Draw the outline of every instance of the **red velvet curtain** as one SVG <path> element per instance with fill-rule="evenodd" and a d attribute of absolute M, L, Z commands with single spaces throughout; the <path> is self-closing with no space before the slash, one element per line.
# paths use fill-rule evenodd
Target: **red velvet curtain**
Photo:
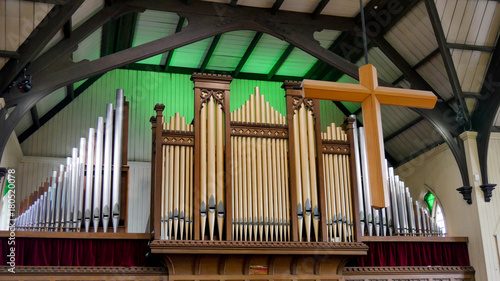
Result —
<path fill-rule="evenodd" d="M 369 247 L 368 255 L 356 259 L 349 265 L 354 266 L 368 267 L 379 266 L 470 266 L 467 243 L 463 242 L 453 242 L 449 243 L 433 242 L 365 242 Z"/>
<path fill-rule="evenodd" d="M 91 239 L 71 239 L 15 238 L 15 260 L 16 266 L 122 266 L 146 266 L 146 260 L 145 255 L 147 248 L 148 240 L 133 240 L 111 239 L 107 240 Z M 8 245 L 8 238 L 0 238 L 0 265 L 7 265 L 8 259 L 12 245 Z"/>

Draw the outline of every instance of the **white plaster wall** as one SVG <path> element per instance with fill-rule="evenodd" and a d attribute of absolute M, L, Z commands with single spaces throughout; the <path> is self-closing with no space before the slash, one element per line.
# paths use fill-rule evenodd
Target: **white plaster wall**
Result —
<path fill-rule="evenodd" d="M 2 155 L 0 166 L 1 167 L 16 168 L 16 170 L 19 166 L 19 164 L 23 157 L 23 153 L 17 138 L 16 134 L 13 132 L 9 138 L 5 149 Z"/>

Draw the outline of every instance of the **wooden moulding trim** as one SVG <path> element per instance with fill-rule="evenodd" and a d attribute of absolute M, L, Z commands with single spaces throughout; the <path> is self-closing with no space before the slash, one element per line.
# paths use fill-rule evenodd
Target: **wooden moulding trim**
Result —
<path fill-rule="evenodd" d="M 288 139 L 288 127 L 281 125 L 270 125 L 272 126 L 262 124 L 252 123 L 239 123 L 241 122 L 235 123 L 231 122 L 231 136 L 255 137 L 266 138 L 284 139 Z"/>
<path fill-rule="evenodd" d="M 118 239 L 141 240 L 148 240 L 152 238 L 152 234 L 148 233 L 127 233 L 121 232 L 115 233 L 107 232 L 109 233 L 97 232 L 98 233 L 90 232 L 60 232 L 26 231 L 16 231 L 16 238 L 43 238 L 66 239 Z M 0 231 L 0 238 L 10 237 L 10 231 Z"/>
<path fill-rule="evenodd" d="M 16 274 L 43 275 L 51 274 L 78 275 L 114 275 L 118 274 L 139 275 L 151 275 L 166 274 L 167 270 L 163 267 L 112 267 L 90 266 L 16 266 Z M 0 266 L 0 275 L 7 274 L 13 274 L 7 271 L 11 266 Z"/>
<path fill-rule="evenodd" d="M 288 255 L 292 254 L 299 255 L 367 255 L 368 248 L 365 244 L 356 242 L 348 243 L 320 242 L 284 242 L 240 241 L 200 241 L 164 240 L 154 240 L 150 245 L 151 253 L 190 254 L 259 254 Z"/>
<path fill-rule="evenodd" d="M 167 130 L 163 130 L 162 133 L 162 135 L 163 137 L 168 136 L 190 136 L 194 137 L 194 130 L 193 132 L 187 131 L 168 130 Z"/>
<path fill-rule="evenodd" d="M 469 241 L 468 237 L 433 237 L 411 236 L 378 236 L 380 237 L 374 236 L 361 236 L 361 242 L 439 242 L 443 243 L 456 242 L 463 242 L 468 243 Z"/>
<path fill-rule="evenodd" d="M 348 142 L 343 142 L 341 143 L 337 141 L 335 142 L 327 142 L 323 141 L 322 150 L 323 148 L 323 154 L 333 154 L 350 155 L 351 152 L 350 147 Z"/>
<path fill-rule="evenodd" d="M 167 137 L 163 137 L 163 141 L 162 144 L 165 145 L 188 146 L 194 146 L 194 136 L 183 136 L 185 137 L 179 136 L 165 136 Z"/>
<path fill-rule="evenodd" d="M 343 270 L 344 275 L 354 275 L 367 274 L 371 275 L 378 274 L 382 275 L 393 274 L 398 274 L 396 275 L 412 273 L 410 274 L 441 273 L 474 273 L 475 269 L 471 266 L 419 266 L 415 267 L 407 266 L 398 266 L 396 267 L 345 267 Z"/>

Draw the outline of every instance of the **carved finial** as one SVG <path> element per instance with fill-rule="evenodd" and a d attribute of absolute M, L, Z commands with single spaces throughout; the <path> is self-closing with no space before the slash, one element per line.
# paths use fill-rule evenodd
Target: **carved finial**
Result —
<path fill-rule="evenodd" d="M 156 111 L 158 112 L 156 113 L 161 112 L 165 109 L 165 105 L 163 104 L 159 104 L 157 103 L 154 108 L 155 112 Z"/>
<path fill-rule="evenodd" d="M 288 80 L 283 83 L 282 88 L 287 89 L 301 89 L 301 84 L 303 84 L 299 81 L 292 81 Z"/>

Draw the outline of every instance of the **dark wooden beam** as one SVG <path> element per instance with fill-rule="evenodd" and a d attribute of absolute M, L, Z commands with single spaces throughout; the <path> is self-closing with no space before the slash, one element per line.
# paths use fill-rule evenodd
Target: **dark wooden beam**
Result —
<path fill-rule="evenodd" d="M 68 99 L 72 101 L 73 99 L 74 101 L 75 97 L 74 84 L 70 84 L 66 86 L 66 95 Z M 85 84 L 86 80 L 85 82 L 81 85 Z M 87 82 L 89 80 L 88 78 Z M 90 79 L 92 79 L 91 77 Z"/>
<path fill-rule="evenodd" d="M 483 184 L 489 183 L 488 172 L 488 151 L 491 132 L 495 119 L 500 107 L 500 40 L 497 40 L 496 49 L 494 52 L 490 61 L 480 93 L 481 95 L 478 100 L 475 111 L 472 116 L 472 129 L 478 132 L 477 141 L 477 146 Z"/>
<path fill-rule="evenodd" d="M 271 9 L 271 13 L 272 15 L 276 15 L 284 1 L 285 0 L 275 0 L 275 1 Z"/>
<path fill-rule="evenodd" d="M 353 114 L 341 103 L 343 102 L 337 101 L 333 101 L 333 102 L 339 110 L 341 110 L 343 114 L 347 117 L 348 117 Z"/>
<path fill-rule="evenodd" d="M 318 75 L 317 72 L 324 72 L 324 68 L 327 67 L 325 63 L 319 60 L 318 60 L 308 71 L 305 76 L 306 79 L 316 79 Z M 349 36 L 349 32 L 344 32 L 340 34 L 328 48 L 329 51 L 334 52 L 347 38 Z M 318 69 L 322 68 L 322 70 Z"/>
<path fill-rule="evenodd" d="M 238 0 L 231 0 L 230 5 L 233 6 L 237 6 Z"/>
<path fill-rule="evenodd" d="M 118 38 L 116 42 L 115 53 L 132 47 L 138 17 L 138 13 L 134 12 L 134 13 L 125 14 L 118 19 L 117 36 Z"/>
<path fill-rule="evenodd" d="M 111 19 L 103 25 L 102 29 L 101 42 L 100 57 L 103 57 L 108 55 L 114 53 L 116 43 L 116 27 L 117 27 L 115 19 Z"/>
<path fill-rule="evenodd" d="M 256 32 L 256 34 L 247 48 L 243 56 L 240 60 L 232 75 L 235 78 L 237 78 L 241 71 L 241 70 L 250 56 L 260 40 L 262 38 L 263 34 L 262 32 Z"/>
<path fill-rule="evenodd" d="M 0 50 L 0 57 L 4 57 L 9 58 L 18 59 L 20 58 L 20 54 L 14 51 Z"/>
<path fill-rule="evenodd" d="M 20 134 L 18 138 L 19 142 L 22 143 L 38 130 L 42 126 L 48 122 L 56 115 L 73 101 L 77 97 L 81 94 L 99 79 L 103 74 L 99 75 L 88 79 L 75 90 L 73 90 L 73 84 L 67 86 L 67 95 L 65 99 L 60 102 L 43 116 L 38 120 L 38 127 L 35 123 L 29 128 Z M 36 110 L 34 106 L 31 111 L 32 117 L 34 116 L 33 112 L 33 108 Z"/>
<path fill-rule="evenodd" d="M 265 16 L 263 8 L 252 7 L 239 5 L 235 7 L 226 4 L 196 0 L 191 0 L 191 5 L 185 5 L 177 1 L 138 0 L 130 0 L 126 2 L 129 6 L 146 9 L 178 13 L 181 16 L 186 16 L 191 24 L 191 17 L 207 16 L 208 17 L 216 17 L 225 20 L 219 23 L 219 24 L 237 20 L 245 20 L 259 22 L 265 21 L 271 24 L 295 26 L 308 26 L 317 30 L 328 29 L 344 31 L 350 31 L 355 26 L 353 18 L 324 15 L 320 15 L 314 19 L 311 18 L 309 13 L 294 12 L 281 10 L 273 16 Z"/>
<path fill-rule="evenodd" d="M 64 38 L 66 38 L 66 39 L 71 37 L 72 29 L 72 20 L 71 18 L 64 24 L 63 29 Z"/>
<path fill-rule="evenodd" d="M 200 72 L 205 72 L 207 66 L 221 38 L 221 34 L 219 34 L 215 36 L 214 37 L 205 56 L 200 68 Z"/>
<path fill-rule="evenodd" d="M 265 81 L 265 80 L 269 81 L 284 82 L 288 80 L 295 81 L 299 81 L 303 79 L 303 77 L 296 76 L 292 76 L 274 75 L 271 79 L 267 79 L 267 74 L 261 74 L 240 72 L 238 77 L 239 79 L 254 80 Z M 149 64 L 143 64 L 133 63 L 119 68 L 121 69 L 125 69 L 145 71 L 158 72 L 164 72 L 161 66 Z M 199 72 L 199 68 L 175 67 L 169 67 L 169 73 L 186 74 L 190 75 L 195 72 Z M 232 75 L 233 71 L 222 71 L 206 69 L 205 73 L 217 74 L 222 75 Z"/>
<path fill-rule="evenodd" d="M 9 60 L 0 71 L 0 93 L 4 92 L 4 91 L 25 67 L 38 56 L 43 49 L 71 17 L 83 2 L 83 0 L 67 1 L 66 4 L 61 6 L 58 5 L 53 8 L 41 22 L 31 33 L 29 36 L 30 40 L 25 40 L 16 52 L 20 54 L 20 58 L 16 60 Z"/>
<path fill-rule="evenodd" d="M 424 0 L 431 23 L 436 39 L 438 43 L 439 49 L 443 59 L 444 64 L 454 95 L 458 99 L 458 104 L 462 107 L 465 119 L 465 122 L 471 121 L 470 120 L 469 114 L 465 100 L 463 97 L 462 90 L 460 83 L 452 57 L 447 45 L 446 39 L 441 23 L 437 9 L 434 0 Z"/>
<path fill-rule="evenodd" d="M 168 71 L 170 66 L 171 61 L 173 57 L 175 50 L 172 50 L 167 53 L 162 55 L 164 56 L 166 55 L 165 63 L 160 66 L 166 71 Z M 187 18 L 181 17 L 180 16 L 176 27 L 175 33 L 177 33 L 181 31 L 186 19 Z"/>
<path fill-rule="evenodd" d="M 287 47 L 276 62 L 270 71 L 267 76 L 268 78 L 269 79 L 273 77 L 279 70 L 288 57 L 295 47 L 291 44 L 287 46 Z"/>
<path fill-rule="evenodd" d="M 117 17 L 120 15 L 133 11 L 141 11 L 135 8 L 129 8 L 124 6 L 122 1 L 113 6 L 106 6 L 86 21 L 73 31 L 70 38 L 64 39 L 45 52 L 33 61 L 29 68 L 30 74 L 35 75 L 50 67 L 53 63 L 66 56 L 76 48 L 78 44 L 106 23 L 113 17 Z M 103 33 L 107 30 L 105 27 Z"/>
<path fill-rule="evenodd" d="M 34 127 L 38 129 L 41 127 L 39 116 L 38 114 L 36 105 L 30 109 L 30 111 L 31 115 L 33 124 Z"/>
<path fill-rule="evenodd" d="M 495 47 L 484 46 L 476 45 L 461 44 L 453 43 L 446 43 L 447 48 L 452 49 L 458 49 L 475 51 L 488 52 L 493 52 L 495 49 Z"/>
<path fill-rule="evenodd" d="M 321 14 L 321 13 L 329 2 L 331 1 L 329 0 L 321 0 L 315 8 L 311 15 L 312 18 L 316 18 L 317 16 Z"/>

